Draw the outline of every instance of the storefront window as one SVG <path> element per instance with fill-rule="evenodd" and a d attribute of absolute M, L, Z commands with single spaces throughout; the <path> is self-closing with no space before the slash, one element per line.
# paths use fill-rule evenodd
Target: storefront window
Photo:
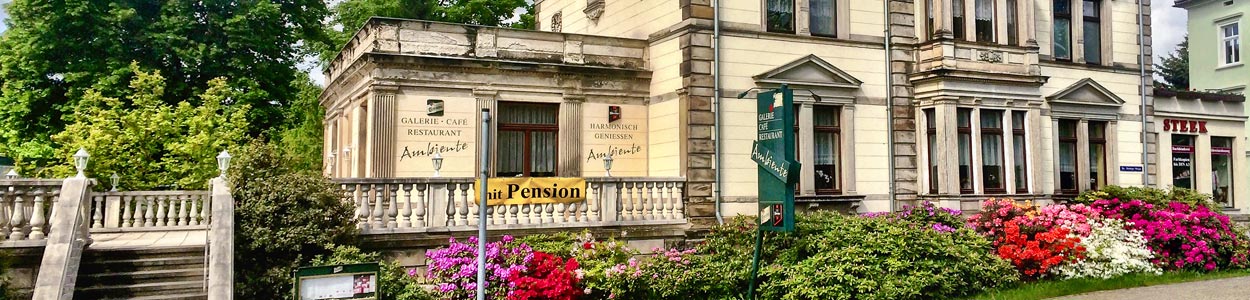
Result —
<path fill-rule="evenodd" d="M 1059 190 L 1066 194 L 1074 194 L 1078 192 L 1076 167 L 1077 157 L 1077 121 L 1073 120 L 1059 120 L 1058 125 L 1058 133 L 1059 147 L 1058 151 L 1059 165 Z"/>
<path fill-rule="evenodd" d="M 1172 183 L 1174 187 L 1192 189 L 1194 188 L 1194 171 L 1193 166 L 1195 137 L 1188 135 L 1172 135 L 1172 144 L 1171 148 L 1172 154 L 1172 171 L 1173 181 Z"/>
<path fill-rule="evenodd" d="M 982 169 L 983 183 L 986 192 L 995 192 L 1000 193 L 1005 192 L 1004 172 L 1003 163 L 1003 112 L 995 110 L 981 110 L 980 116 Z"/>
<path fill-rule="evenodd" d="M 839 169 L 840 163 L 838 159 L 840 152 L 840 131 L 838 110 L 833 107 L 817 106 L 813 113 L 814 140 L 815 144 L 814 181 L 817 194 L 837 194 L 841 191 Z"/>
<path fill-rule="evenodd" d="M 932 194 L 937 194 L 939 189 L 938 172 L 937 139 L 935 109 L 927 109 L 924 110 L 927 126 L 927 137 L 928 145 L 927 150 L 928 154 L 929 182 L 929 192 Z"/>
<path fill-rule="evenodd" d="M 1090 189 L 1096 190 L 1106 185 L 1107 181 L 1106 158 L 1106 150 L 1107 146 L 1106 137 L 1106 122 L 1089 122 L 1089 145 Z"/>
<path fill-rule="evenodd" d="M 972 168 L 972 141 L 971 118 L 971 109 L 958 109 L 957 117 L 958 123 L 959 168 L 960 192 L 967 194 L 974 192 Z"/>
<path fill-rule="evenodd" d="M 1211 137 L 1212 183 L 1212 195 L 1215 202 L 1226 207 L 1232 207 L 1232 183 L 1233 179 L 1232 175 L 1232 158 L 1233 138 L 1227 137 Z"/>
<path fill-rule="evenodd" d="M 499 106 L 499 136 L 497 156 L 497 177 L 548 177 L 556 175 L 558 120 L 559 104 L 552 104 L 501 102 Z"/>
<path fill-rule="evenodd" d="M 1027 158 L 1025 126 L 1025 120 L 1027 113 L 1023 111 L 1014 111 L 1012 117 L 1012 142 L 1015 182 L 1015 189 L 1017 193 L 1028 193 Z"/>

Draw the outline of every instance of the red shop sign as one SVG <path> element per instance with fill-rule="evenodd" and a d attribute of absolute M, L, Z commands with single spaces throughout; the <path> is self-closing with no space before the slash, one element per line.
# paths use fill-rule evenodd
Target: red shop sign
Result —
<path fill-rule="evenodd" d="M 1183 145 L 1173 145 L 1172 148 L 1172 152 L 1175 153 L 1192 153 L 1195 151 L 1194 150 L 1193 146 Z"/>
<path fill-rule="evenodd" d="M 1231 155 L 1232 151 L 1231 152 L 1231 148 L 1225 147 L 1213 147 L 1211 151 L 1212 155 L 1220 155 L 1224 156 Z"/>
<path fill-rule="evenodd" d="M 1207 122 L 1205 121 L 1186 120 L 1168 119 L 1163 119 L 1163 131 L 1197 133 L 1207 133 L 1208 131 L 1206 127 Z"/>

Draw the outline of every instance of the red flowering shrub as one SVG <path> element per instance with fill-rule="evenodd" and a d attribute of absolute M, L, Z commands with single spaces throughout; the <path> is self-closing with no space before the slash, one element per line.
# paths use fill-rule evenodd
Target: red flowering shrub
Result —
<path fill-rule="evenodd" d="M 1014 200 L 1006 198 L 1000 199 L 995 199 L 991 198 L 982 203 L 982 208 L 980 212 L 969 217 L 967 221 L 969 227 L 971 227 L 977 232 L 995 241 L 997 247 L 997 241 L 1002 239 L 1005 222 L 1026 216 L 1037 209 L 1032 204 L 1017 204 Z"/>
<path fill-rule="evenodd" d="M 1085 249 L 1078 244 L 1081 238 L 1069 235 L 1070 230 L 1059 226 L 1047 228 L 1021 228 L 1017 220 L 1010 220 L 1003 223 L 1002 238 L 995 241 L 997 255 L 1011 262 L 1020 272 L 1024 279 L 1036 279 L 1046 275 L 1050 268 L 1060 265 L 1071 260 L 1079 259 Z"/>
<path fill-rule="evenodd" d="M 506 299 L 511 300 L 574 300 L 583 296 L 583 290 L 578 286 L 582 277 L 577 260 L 572 257 L 566 261 L 558 257 L 542 252 L 534 252 L 528 271 L 513 271 L 512 290 Z"/>

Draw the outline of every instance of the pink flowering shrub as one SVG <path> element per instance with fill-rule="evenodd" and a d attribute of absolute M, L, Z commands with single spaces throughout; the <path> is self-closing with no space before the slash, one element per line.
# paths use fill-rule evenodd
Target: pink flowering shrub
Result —
<path fill-rule="evenodd" d="M 1049 205 L 1036 210 L 1036 213 L 1029 213 L 1026 218 L 1019 218 L 1021 227 L 1049 228 L 1056 227 L 1067 229 L 1073 234 L 1079 237 L 1084 237 L 1089 235 L 1091 230 L 1091 220 L 1099 218 L 1100 214 L 1090 207 L 1083 204 L 1068 205 L 1060 204 L 1055 205 Z"/>
<path fill-rule="evenodd" d="M 1001 199 L 996 199 L 992 198 L 983 202 L 981 211 L 971 216 L 967 220 L 967 225 L 972 228 L 977 232 L 988 237 L 995 241 L 1002 239 L 1005 234 L 1006 222 L 1034 213 L 1036 209 L 1032 204 L 1018 204 L 1012 199 L 1005 198 Z"/>
<path fill-rule="evenodd" d="M 1174 202 L 1163 205 L 1155 205 L 1138 200 L 1124 201 L 1116 199 L 1094 201 L 1092 207 L 1103 216 L 1125 220 L 1131 229 L 1139 230 L 1148 241 L 1148 247 L 1155 254 L 1154 263 L 1167 269 L 1192 269 L 1210 271 L 1223 267 L 1243 267 L 1247 265 L 1247 241 L 1234 230 L 1228 217 L 1205 206 Z"/>
<path fill-rule="evenodd" d="M 437 283 L 436 290 L 442 298 L 455 299 L 469 299 L 475 297 L 477 280 L 477 237 L 469 237 L 465 243 L 459 243 L 454 238 L 450 239 L 447 247 L 427 252 L 428 270 L 427 276 Z M 500 241 L 488 243 L 486 247 L 487 288 L 488 298 L 504 299 L 510 296 L 514 277 L 527 271 L 534 254 L 529 246 L 515 241 L 511 236 L 503 236 Z"/>

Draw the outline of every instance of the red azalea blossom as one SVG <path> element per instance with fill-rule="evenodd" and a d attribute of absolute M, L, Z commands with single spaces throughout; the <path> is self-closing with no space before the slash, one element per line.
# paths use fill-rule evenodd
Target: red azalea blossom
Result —
<path fill-rule="evenodd" d="M 1024 275 L 1025 279 L 1036 279 L 1047 273 L 1048 269 L 1062 264 L 1070 259 L 1079 259 L 1085 251 L 1084 247 L 1079 245 L 1080 239 L 1074 236 L 1069 236 L 1069 230 L 1061 227 L 1053 227 L 1043 231 L 1039 230 L 1031 235 L 1028 231 L 1022 232 L 1017 220 L 1011 220 L 1004 223 L 1002 239 L 996 241 L 997 249 L 996 254 L 1012 263 Z"/>
<path fill-rule="evenodd" d="M 525 272 L 515 272 L 512 283 L 514 287 L 507 297 L 508 300 L 574 300 L 583 296 L 583 290 L 578 287 L 580 279 L 576 275 L 575 271 L 580 267 L 576 259 L 571 258 L 566 261 L 558 257 L 542 252 L 534 252 L 529 271 Z"/>
<path fill-rule="evenodd" d="M 592 249 L 594 245 L 590 242 L 586 242 L 582 244 L 583 249 Z"/>

